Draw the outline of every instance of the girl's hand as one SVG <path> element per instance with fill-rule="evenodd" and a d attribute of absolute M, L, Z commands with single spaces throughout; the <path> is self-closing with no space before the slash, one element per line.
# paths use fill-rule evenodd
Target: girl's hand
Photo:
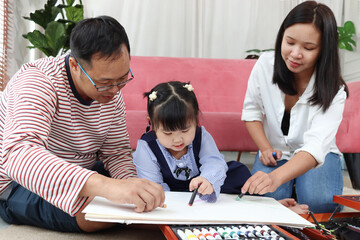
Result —
<path fill-rule="evenodd" d="M 259 159 L 262 163 L 263 165 L 268 166 L 275 166 L 277 165 L 277 161 L 275 160 L 281 159 L 282 155 L 282 152 L 278 150 L 269 149 L 265 149 L 267 150 L 262 151 L 260 156 Z M 273 153 L 276 153 L 276 155 L 274 159 Z"/>
<path fill-rule="evenodd" d="M 192 191 L 196 188 L 198 188 L 198 193 L 202 194 L 203 195 L 212 194 L 214 191 L 212 184 L 205 178 L 200 176 L 199 177 L 193 178 L 191 181 L 189 186 L 189 190 Z"/>

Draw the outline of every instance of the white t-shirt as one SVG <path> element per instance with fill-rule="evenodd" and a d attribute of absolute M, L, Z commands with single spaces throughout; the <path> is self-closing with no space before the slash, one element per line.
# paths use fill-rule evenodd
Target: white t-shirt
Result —
<path fill-rule="evenodd" d="M 346 93 L 343 86 L 337 93 L 325 114 L 319 106 L 312 106 L 308 100 L 313 94 L 313 88 L 315 80 L 315 72 L 312 76 L 306 89 L 291 110 L 289 130 L 288 135 L 284 136 L 281 129 L 281 124 L 285 108 L 284 102 L 285 94 L 280 90 L 278 86 L 272 83 L 274 64 L 274 52 L 270 52 L 262 54 L 255 65 L 250 76 L 246 93 L 242 115 L 242 121 L 262 121 L 267 138 L 274 149 L 281 150 L 283 154 L 282 159 L 290 159 L 296 153 L 300 151 L 305 151 L 311 154 L 316 160 L 319 163 L 317 167 L 321 166 L 325 159 L 326 154 L 330 152 L 341 154 L 336 145 L 336 141 L 335 137 L 339 126 L 341 122 L 346 98 Z"/>

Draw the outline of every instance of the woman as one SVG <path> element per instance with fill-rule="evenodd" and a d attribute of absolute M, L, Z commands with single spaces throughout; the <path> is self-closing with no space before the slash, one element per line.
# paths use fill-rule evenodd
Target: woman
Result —
<path fill-rule="evenodd" d="M 242 192 L 253 194 L 263 194 L 279 199 L 292 197 L 294 182 L 297 199 L 300 204 L 307 204 L 312 212 L 332 212 L 336 206 L 332 200 L 333 195 L 342 194 L 343 183 L 341 168 L 341 154 L 336 145 L 335 138 L 339 126 L 341 122 L 344 105 L 348 92 L 347 87 L 341 76 L 339 58 L 336 20 L 332 12 L 326 5 L 307 0 L 295 7 L 287 16 L 280 27 L 276 41 L 275 52 L 263 54 L 256 64 L 250 76 L 243 109 L 242 120 L 246 122 L 247 129 L 259 149 L 253 168 L 253 176 L 243 185 Z"/>

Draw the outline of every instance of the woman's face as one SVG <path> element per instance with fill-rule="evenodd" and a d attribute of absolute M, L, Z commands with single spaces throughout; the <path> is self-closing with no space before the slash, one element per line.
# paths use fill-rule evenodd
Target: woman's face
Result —
<path fill-rule="evenodd" d="M 304 76 L 305 77 L 310 77 L 314 71 L 316 62 L 320 53 L 321 49 L 321 34 L 315 27 L 312 23 L 298 23 L 293 25 L 292 25 L 285 30 L 282 41 L 281 49 L 281 53 L 282 57 L 285 62 L 288 69 L 292 72 L 298 77 Z"/>

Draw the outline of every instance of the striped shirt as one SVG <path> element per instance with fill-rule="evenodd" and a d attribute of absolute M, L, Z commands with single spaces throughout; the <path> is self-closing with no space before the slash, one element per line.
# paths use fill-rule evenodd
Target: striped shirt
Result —
<path fill-rule="evenodd" d="M 0 194 L 13 180 L 40 196 L 52 204 L 73 216 L 77 214 L 88 198 L 77 196 L 87 180 L 94 172 L 90 170 L 95 163 L 96 159 L 100 159 L 112 177 L 118 179 L 136 177 L 136 172 L 132 161 L 131 152 L 125 118 L 125 107 L 121 93 L 117 94 L 109 103 L 87 102 L 79 96 L 73 84 L 70 72 L 66 66 L 67 57 L 63 56 L 40 59 L 31 63 L 24 64 L 9 82 L 1 97 L 0 104 L 0 145 L 1 149 L 0 166 Z"/>

